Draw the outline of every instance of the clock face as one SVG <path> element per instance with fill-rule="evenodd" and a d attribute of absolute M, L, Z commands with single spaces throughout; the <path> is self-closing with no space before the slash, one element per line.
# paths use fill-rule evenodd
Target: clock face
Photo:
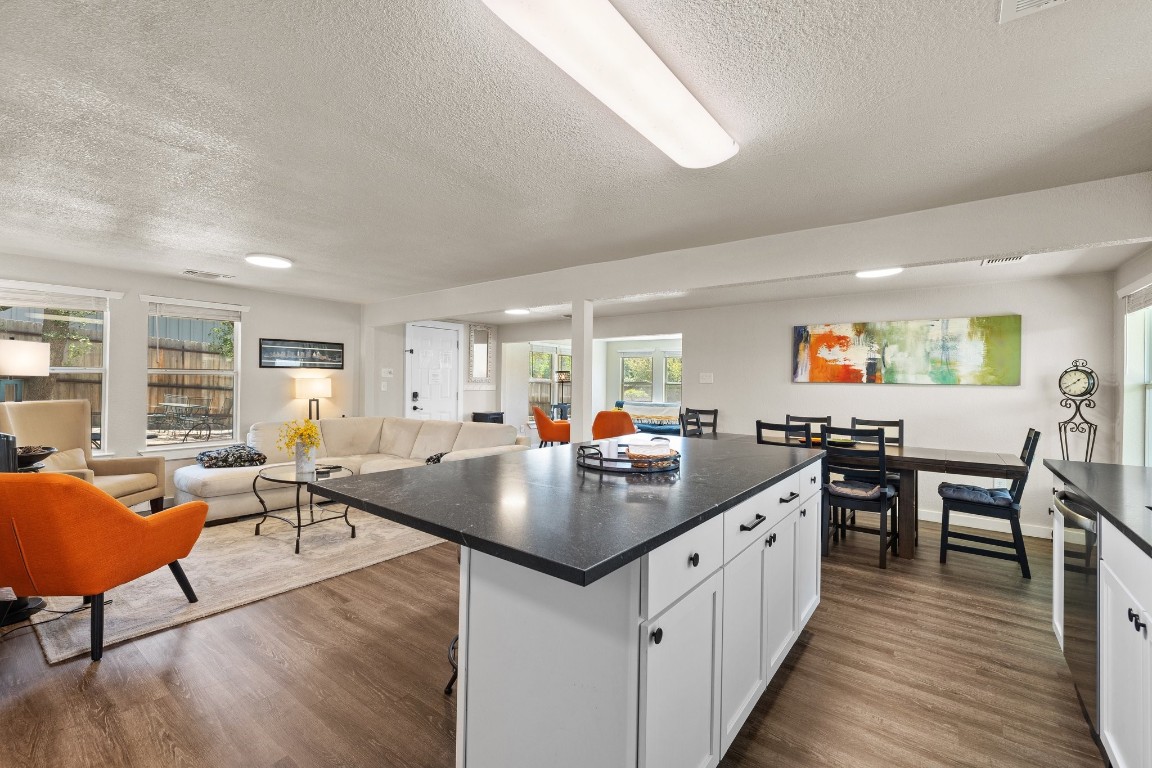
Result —
<path fill-rule="evenodd" d="M 1092 371 L 1084 369 L 1071 369 L 1066 371 L 1059 377 L 1059 388 L 1066 395 L 1070 397 L 1084 397 L 1095 391 L 1096 385 L 1096 377 Z"/>

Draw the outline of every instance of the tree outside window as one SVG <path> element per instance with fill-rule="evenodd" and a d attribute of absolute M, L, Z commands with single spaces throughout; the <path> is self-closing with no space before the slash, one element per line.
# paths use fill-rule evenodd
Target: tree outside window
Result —
<path fill-rule="evenodd" d="M 682 403 L 682 356 L 665 356 L 664 361 L 664 401 L 670 403 Z"/>
<path fill-rule="evenodd" d="M 641 402 L 653 402 L 653 379 L 652 372 L 654 359 L 650 356 L 639 356 L 631 357 L 627 356 L 621 358 L 622 384 L 622 399 L 626 401 Z"/>

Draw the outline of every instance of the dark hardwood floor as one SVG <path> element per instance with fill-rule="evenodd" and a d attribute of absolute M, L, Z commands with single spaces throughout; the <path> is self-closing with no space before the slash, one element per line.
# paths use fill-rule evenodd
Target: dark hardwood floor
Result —
<path fill-rule="evenodd" d="M 455 547 L 443 545 L 109 649 L 96 666 L 84 658 L 48 667 L 29 629 L 0 642 L 0 722 L 6 735 L 0 766 L 229 766 L 292 768 L 339 766 L 453 766 L 455 698 L 441 693 L 449 672 L 445 649 L 456 630 L 457 568 Z M 1050 624 L 1050 546 L 1028 539 L 1034 579 L 1026 583 L 1014 564 L 953 553 L 946 567 L 936 561 L 937 527 L 922 523 L 920 553 L 916 561 L 892 560 L 886 572 L 875 568 L 877 538 L 857 533 L 824 561 L 822 604 L 722 764 L 726 768 L 780 766 L 910 767 L 949 766 L 1072 768 L 1103 765 L 1083 721 Z"/>

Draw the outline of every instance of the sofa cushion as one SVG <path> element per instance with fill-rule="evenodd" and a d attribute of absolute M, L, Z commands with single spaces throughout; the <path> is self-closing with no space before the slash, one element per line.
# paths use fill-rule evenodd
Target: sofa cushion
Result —
<path fill-rule="evenodd" d="M 157 487 L 157 480 L 156 475 L 149 473 L 139 473 L 135 474 L 107 475 L 94 475 L 92 483 L 113 497 L 120 498 L 136 493 L 153 489 Z"/>
<path fill-rule="evenodd" d="M 451 450 L 455 451 L 515 444 L 518 434 L 515 426 L 503 424 L 479 423 L 468 422 L 463 424 L 456 438 Z"/>
<path fill-rule="evenodd" d="M 360 474 L 364 475 L 397 469 L 423 466 L 425 461 L 421 460 L 387 456 L 388 457 L 379 457 L 369 461 L 365 461 L 360 468 Z"/>
<path fill-rule="evenodd" d="M 423 460 L 434 454 L 451 451 L 462 426 L 462 422 L 454 421 L 428 420 L 422 422 L 419 434 L 408 457 Z"/>
<path fill-rule="evenodd" d="M 409 457 L 424 421 L 420 420 L 394 417 L 384 417 L 382 425 L 379 448 L 379 453 L 400 457 Z"/>
<path fill-rule="evenodd" d="M 359 474 L 362 466 L 365 462 L 374 460 L 380 457 L 380 454 L 374 453 L 364 454 L 333 456 L 325 457 L 322 463 L 328 465 L 337 465 L 349 469 L 355 474 Z"/>
<path fill-rule="evenodd" d="M 374 454 L 379 451 L 382 418 L 378 417 L 350 417 L 352 418 L 324 419 L 319 421 L 326 456 L 344 456 Z"/>
<path fill-rule="evenodd" d="M 206 468 L 197 464 L 192 464 L 177 469 L 173 474 L 173 484 L 178 490 L 199 498 L 210 498 L 235 494 L 248 494 L 255 501 L 252 491 L 253 481 L 259 470 L 253 467 L 215 468 Z M 275 485 L 268 481 L 267 486 Z"/>
<path fill-rule="evenodd" d="M 507 445 L 482 448 L 475 448 L 460 450 L 454 450 L 442 457 L 441 463 L 447 463 L 488 456 L 497 455 L 504 453 L 515 452 L 529 450 L 529 445 Z"/>
<path fill-rule="evenodd" d="M 285 422 L 279 421 L 277 422 L 258 422 L 252 425 L 247 435 L 247 444 L 265 455 L 269 463 L 281 463 L 294 461 L 294 451 L 291 447 L 286 450 L 279 448 L 276 444 L 279 438 L 279 433 Z M 319 447 L 314 449 L 316 458 L 325 458 L 328 454 L 323 437 L 323 430 L 321 430 L 321 443 Z"/>
<path fill-rule="evenodd" d="M 44 469 L 48 471 L 83 470 L 87 468 L 86 458 L 83 449 L 79 448 L 75 448 L 55 453 L 50 455 L 43 460 Z"/>

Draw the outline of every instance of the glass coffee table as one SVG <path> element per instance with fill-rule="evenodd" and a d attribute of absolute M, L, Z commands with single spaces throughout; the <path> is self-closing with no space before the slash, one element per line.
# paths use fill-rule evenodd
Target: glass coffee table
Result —
<path fill-rule="evenodd" d="M 324 513 L 323 502 L 316 502 L 313 493 L 308 492 L 307 509 L 309 522 L 303 523 L 302 493 L 308 484 L 320 480 L 352 476 L 352 471 L 342 466 L 330 465 L 318 465 L 315 472 L 297 474 L 294 464 L 263 468 L 253 480 L 252 489 L 264 510 L 264 517 L 256 524 L 255 535 L 260 535 L 261 526 L 269 517 L 285 522 L 296 529 L 295 554 L 300 553 L 300 538 L 302 528 L 328 521 L 342 519 L 351 530 L 351 538 L 356 538 L 356 527 L 348 519 L 348 505 L 342 514 L 316 517 L 317 511 Z M 296 513 L 296 521 L 270 512 L 268 506 L 257 485 L 260 480 L 285 485 L 294 485 L 296 489 L 295 507 Z"/>

